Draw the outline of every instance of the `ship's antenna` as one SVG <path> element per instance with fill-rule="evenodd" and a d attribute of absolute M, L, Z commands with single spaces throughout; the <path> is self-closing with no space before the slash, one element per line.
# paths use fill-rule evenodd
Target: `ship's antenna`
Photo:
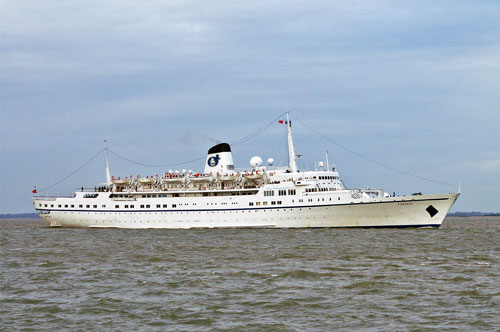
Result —
<path fill-rule="evenodd" d="M 328 150 L 327 149 L 325 153 L 326 165 L 326 170 L 329 171 L 330 171 L 329 162 L 328 154 Z"/>
<path fill-rule="evenodd" d="M 105 160 L 106 162 L 106 182 L 108 186 L 110 186 L 112 182 L 111 181 L 110 171 L 109 164 L 108 151 L 106 142 L 107 142 L 105 138 L 104 140 Z"/>
<path fill-rule="evenodd" d="M 289 160 L 289 167 L 291 172 L 294 173 L 298 171 L 296 158 L 295 151 L 291 129 L 291 124 L 288 110 L 286 110 L 286 115 L 287 121 L 286 121 L 288 136 L 288 140 Z"/>

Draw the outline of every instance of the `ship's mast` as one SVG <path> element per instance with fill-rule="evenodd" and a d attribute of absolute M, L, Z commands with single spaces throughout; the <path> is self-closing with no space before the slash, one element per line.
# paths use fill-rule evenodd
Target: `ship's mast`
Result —
<path fill-rule="evenodd" d="M 288 140 L 289 160 L 289 167 L 291 172 L 293 173 L 298 171 L 296 157 L 292 134 L 291 129 L 291 124 L 290 120 L 289 113 L 290 112 L 286 111 L 286 115 L 287 121 L 286 121 L 288 136 Z"/>
<path fill-rule="evenodd" d="M 105 152 L 106 170 L 106 182 L 109 187 L 112 184 L 111 179 L 109 166 L 108 151 L 106 143 L 106 139 L 104 139 L 104 143 L 105 147 L 104 148 Z"/>
<path fill-rule="evenodd" d="M 329 165 L 328 150 L 327 150 L 325 154 L 326 164 L 326 170 L 329 171 L 330 171 Z"/>

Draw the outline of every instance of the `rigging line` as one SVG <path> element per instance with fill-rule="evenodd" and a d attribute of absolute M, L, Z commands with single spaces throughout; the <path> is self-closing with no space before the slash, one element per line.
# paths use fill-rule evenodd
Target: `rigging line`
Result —
<path fill-rule="evenodd" d="M 40 190 L 40 192 L 42 192 L 53 187 L 69 178 L 75 174 L 90 163 L 92 161 L 101 153 L 105 150 L 103 149 L 105 148 L 101 149 L 91 158 L 81 166 L 70 174 L 57 182 L 51 185 Z"/>
<path fill-rule="evenodd" d="M 230 145 L 235 146 L 239 145 L 255 137 L 263 132 L 274 124 L 276 123 L 276 121 L 280 120 L 283 115 L 287 113 L 283 111 L 283 113 L 265 125 L 254 132 L 230 144 Z"/>
<path fill-rule="evenodd" d="M 207 157 L 205 156 L 194 159 L 182 162 L 170 164 L 156 165 L 142 163 L 132 160 L 121 155 L 109 149 L 108 151 L 119 158 L 132 163 L 135 164 L 146 167 L 165 167 L 178 166 L 205 159 Z M 278 117 L 252 133 L 240 139 L 239 139 L 229 145 L 235 146 L 239 145 L 255 137 L 260 134 L 281 118 L 285 113 L 281 113 Z"/>
<path fill-rule="evenodd" d="M 328 137 L 315 130 L 296 117 L 293 117 L 298 121 L 307 128 L 328 141 L 345 150 L 361 158 L 371 162 L 378 165 L 402 174 L 423 180 L 449 186 L 454 186 L 451 184 L 431 179 L 420 176 L 401 170 L 395 168 L 382 163 L 360 154 L 334 141 Z"/>

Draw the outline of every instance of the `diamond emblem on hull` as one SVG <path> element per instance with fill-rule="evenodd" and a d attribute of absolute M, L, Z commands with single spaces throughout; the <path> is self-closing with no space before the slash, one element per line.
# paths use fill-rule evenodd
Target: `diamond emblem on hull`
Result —
<path fill-rule="evenodd" d="M 434 207 L 431 205 L 429 205 L 426 209 L 426 210 L 429 214 L 431 217 L 431 218 L 435 216 L 438 212 L 438 210 Z"/>

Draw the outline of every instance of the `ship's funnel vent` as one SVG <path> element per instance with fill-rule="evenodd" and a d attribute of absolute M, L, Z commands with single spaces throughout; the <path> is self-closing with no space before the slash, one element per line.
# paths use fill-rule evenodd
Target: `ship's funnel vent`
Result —
<path fill-rule="evenodd" d="M 221 143 L 214 146 L 209 149 L 205 165 L 204 173 L 210 173 L 215 174 L 220 173 L 220 174 L 234 171 L 234 165 L 230 145 L 226 143 Z"/>

